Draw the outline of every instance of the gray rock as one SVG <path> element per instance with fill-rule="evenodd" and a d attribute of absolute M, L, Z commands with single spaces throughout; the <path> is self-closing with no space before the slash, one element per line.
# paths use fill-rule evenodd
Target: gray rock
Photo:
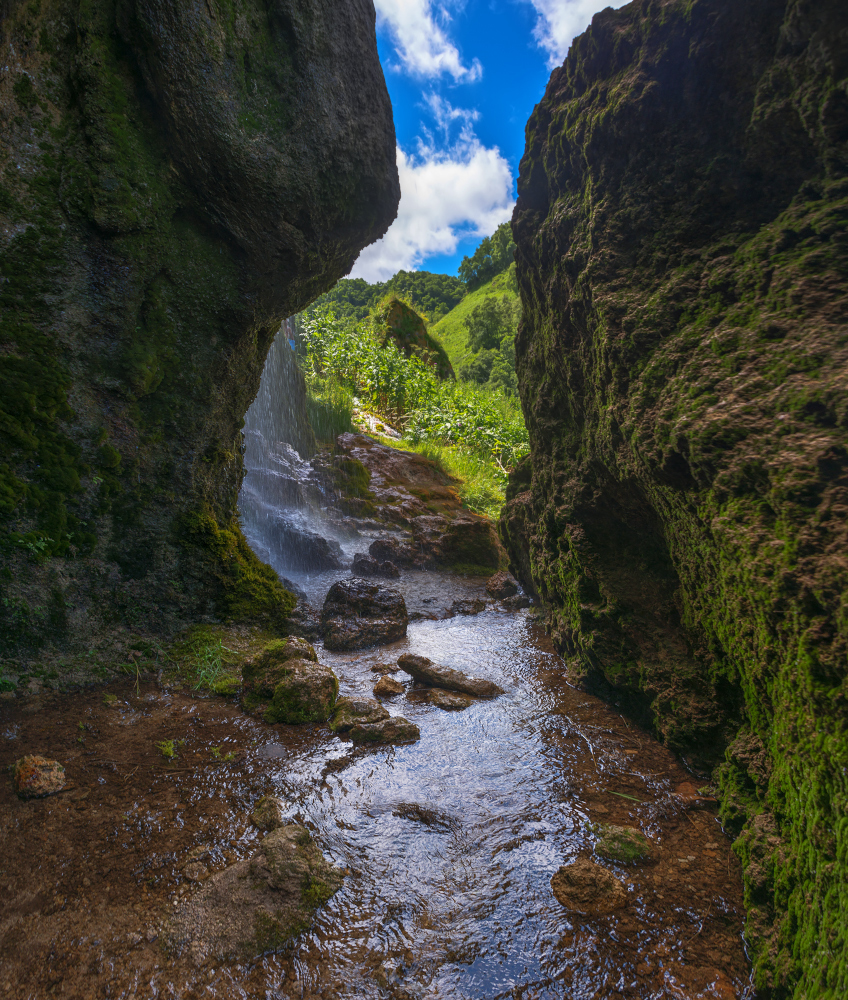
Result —
<path fill-rule="evenodd" d="M 168 948 L 179 953 L 186 951 L 198 964 L 210 958 L 217 960 L 248 960 L 263 953 L 283 948 L 310 923 L 315 910 L 324 904 L 341 885 L 343 874 L 326 861 L 307 830 L 300 826 L 292 824 L 275 829 L 264 838 L 257 853 L 248 860 L 239 862 L 212 876 L 192 895 L 177 907 L 163 929 Z"/>
<path fill-rule="evenodd" d="M 375 576 L 390 578 L 398 578 L 400 574 L 398 567 L 389 560 L 380 561 L 368 555 L 362 553 L 358 553 L 353 556 L 352 572 L 358 577 Z"/>
<path fill-rule="evenodd" d="M 355 578 L 337 582 L 330 589 L 325 600 L 321 615 L 325 647 L 332 650 L 349 650 L 390 643 L 406 636 L 408 616 L 404 598 L 398 591 L 367 580 Z"/>
<path fill-rule="evenodd" d="M 373 691 L 374 695 L 378 697 L 391 697 L 403 693 L 405 689 L 402 683 L 389 676 L 382 676 L 374 686 Z"/>
<path fill-rule="evenodd" d="M 501 570 L 494 574 L 488 581 L 486 587 L 487 594 L 496 599 L 502 599 L 512 597 L 518 593 L 518 586 L 517 582 L 511 574 L 506 571 Z"/>
<path fill-rule="evenodd" d="M 478 678 L 469 677 L 457 670 L 435 664 L 428 658 L 412 654 L 406 654 L 397 660 L 399 667 L 418 681 L 428 686 L 454 691 L 480 698 L 493 698 L 503 693 L 503 689 L 493 682 Z"/>

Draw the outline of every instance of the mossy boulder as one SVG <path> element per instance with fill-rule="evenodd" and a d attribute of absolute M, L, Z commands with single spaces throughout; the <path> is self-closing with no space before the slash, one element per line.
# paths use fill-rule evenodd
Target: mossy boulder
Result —
<path fill-rule="evenodd" d="M 258 654 L 243 665 L 242 707 L 251 714 L 260 716 L 268 723 L 279 722 L 293 724 L 324 721 L 330 715 L 338 693 L 338 679 L 329 667 L 318 663 L 314 648 L 304 639 L 294 637 L 271 642 Z"/>
<path fill-rule="evenodd" d="M 428 331 L 426 322 L 414 309 L 398 298 L 390 297 L 377 307 L 372 318 L 372 324 L 379 342 L 384 346 L 391 342 L 408 358 L 414 356 L 433 367 L 442 380 L 455 379 L 455 374 L 445 349 Z"/>
<path fill-rule="evenodd" d="M 379 702 L 374 699 L 353 698 L 345 697 L 337 701 L 328 727 L 335 733 L 347 733 L 355 724 L 379 722 L 389 718 L 389 713 Z"/>
<path fill-rule="evenodd" d="M 296 660 L 317 662 L 317 655 L 313 647 L 305 640 L 295 636 L 284 639 L 275 640 L 268 644 L 257 654 L 245 662 L 242 667 L 242 680 L 244 695 L 262 699 L 271 699 L 276 688 L 286 674 L 285 666 L 289 661 Z"/>
<path fill-rule="evenodd" d="M 637 829 L 633 827 L 604 824 L 596 828 L 599 838 L 595 844 L 594 851 L 601 858 L 623 864 L 629 864 L 651 860 L 655 854 L 655 845 Z"/>
<path fill-rule="evenodd" d="M 372 5 L 299 0 L 280 5 L 251 0 L 197 5 L 167 0 L 33 3 L 11 0 L 0 19 L 5 85 L 0 92 L 0 415 L 0 560 L 8 571 L 0 582 L 0 656 L 68 662 L 68 655 L 110 642 L 118 620 L 138 633 L 167 638 L 202 616 L 283 624 L 293 602 L 273 572 L 252 553 L 240 532 L 236 503 L 242 477 L 241 426 L 281 319 L 295 313 L 347 272 L 361 249 L 385 232 L 395 215 L 399 194 L 391 107 L 378 58 Z M 304 404 L 303 382 L 289 351 L 281 361 L 291 367 L 295 406 Z"/>
<path fill-rule="evenodd" d="M 170 951 L 178 953 L 188 950 L 193 962 L 236 960 L 244 961 L 284 948 L 311 923 L 316 910 L 326 903 L 342 884 L 343 873 L 326 861 L 307 829 L 295 824 L 281 826 L 268 833 L 253 856 L 213 875 L 196 893 L 178 903 L 166 922 L 164 937 Z"/>
<path fill-rule="evenodd" d="M 516 364 L 532 454 L 512 475 L 500 526 L 515 575 L 548 607 L 551 636 L 575 675 L 640 720 L 702 771 L 718 768 L 722 813 L 744 867 L 748 928 L 758 996 L 814 997 L 848 995 L 843 929 L 848 925 L 848 806 L 846 725 L 848 548 L 848 352 L 848 39 L 845 4 L 770 0 L 671 0 L 603 10 L 574 42 L 528 122 L 513 225 L 523 321 L 516 340 Z"/>

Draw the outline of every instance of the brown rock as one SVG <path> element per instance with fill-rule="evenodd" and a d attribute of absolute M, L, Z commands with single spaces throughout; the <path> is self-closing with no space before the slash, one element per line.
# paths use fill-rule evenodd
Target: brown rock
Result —
<path fill-rule="evenodd" d="M 496 599 L 502 599 L 514 596 L 518 591 L 518 586 L 517 582 L 509 572 L 502 570 L 494 574 L 487 583 L 486 588 L 487 593 L 492 597 Z"/>
<path fill-rule="evenodd" d="M 40 755 L 27 755 L 18 760 L 13 766 L 13 784 L 16 794 L 23 799 L 42 798 L 62 791 L 67 783 L 64 766 L 60 762 L 46 758 Z"/>
<path fill-rule="evenodd" d="M 398 666 L 418 681 L 428 686 L 440 688 L 482 698 L 494 698 L 503 693 L 503 689 L 493 682 L 479 678 L 469 677 L 457 670 L 435 664 L 428 658 L 412 654 L 406 654 L 398 659 Z"/>
<path fill-rule="evenodd" d="M 378 697 L 389 697 L 403 693 L 405 689 L 402 683 L 388 676 L 382 676 L 375 685 L 373 690 L 374 695 Z"/>
<path fill-rule="evenodd" d="M 398 578 L 400 574 L 399 570 L 395 564 L 388 560 L 381 561 L 362 553 L 358 553 L 353 556 L 352 572 L 358 577 L 375 576 L 390 578 Z"/>
<path fill-rule="evenodd" d="M 351 730 L 354 725 L 378 723 L 389 718 L 389 713 L 376 699 L 351 698 L 345 697 L 338 700 L 332 717 L 329 723 L 330 730 L 337 733 L 345 733 Z"/>
<path fill-rule="evenodd" d="M 251 815 L 251 822 L 260 830 L 268 832 L 286 824 L 285 815 L 289 805 L 278 797 L 269 795 L 261 798 L 256 804 Z"/>
<path fill-rule="evenodd" d="M 350 729 L 349 736 L 356 743 L 391 743 L 414 742 L 420 739 L 420 732 L 418 727 L 404 718 L 398 716 L 388 718 L 380 722 L 372 723 L 358 723 Z"/>
<path fill-rule="evenodd" d="M 610 913 L 626 904 L 628 894 L 625 884 L 604 868 L 585 858 L 579 858 L 570 864 L 560 867 L 550 881 L 555 898 L 566 908 L 590 915 L 597 916 Z"/>
<path fill-rule="evenodd" d="M 473 705 L 475 700 L 467 695 L 436 688 L 426 688 L 409 692 L 407 697 L 410 702 L 429 704 L 447 711 L 461 711 Z"/>
<path fill-rule="evenodd" d="M 337 582 L 329 590 L 322 609 L 321 622 L 324 632 L 325 648 L 332 650 L 349 650 L 390 643 L 406 636 L 408 615 L 404 598 L 398 591 L 363 579 L 356 578 Z"/>

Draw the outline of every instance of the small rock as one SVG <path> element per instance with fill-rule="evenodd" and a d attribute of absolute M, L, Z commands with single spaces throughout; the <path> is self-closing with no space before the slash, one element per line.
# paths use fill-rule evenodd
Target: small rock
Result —
<path fill-rule="evenodd" d="M 402 683 L 389 676 L 382 676 L 375 685 L 373 689 L 374 695 L 378 697 L 389 697 L 403 693 L 405 689 Z"/>
<path fill-rule="evenodd" d="M 144 939 L 142 934 L 137 932 L 132 933 L 128 934 L 128 941 L 131 947 L 134 947 L 140 944 Z"/>
<path fill-rule="evenodd" d="M 596 844 L 594 850 L 597 855 L 607 860 L 622 863 L 632 863 L 652 859 L 654 852 L 654 844 L 636 828 L 609 824 L 604 824 L 599 827 L 600 838 Z"/>
<path fill-rule="evenodd" d="M 13 784 L 16 794 L 23 799 L 41 798 L 60 792 L 65 788 L 67 781 L 63 765 L 55 760 L 51 760 L 39 755 L 27 755 L 18 760 L 13 766 Z"/>
<path fill-rule="evenodd" d="M 406 654 L 398 659 L 398 667 L 425 685 L 463 693 L 482 698 L 494 698 L 503 693 L 503 689 L 490 681 L 478 678 L 469 677 L 457 670 L 435 664 L 428 658 L 411 654 Z"/>
<path fill-rule="evenodd" d="M 371 672 L 383 675 L 391 673 L 397 673 L 400 669 L 396 664 L 390 663 L 380 663 L 373 665 L 370 669 Z"/>
<path fill-rule="evenodd" d="M 420 739 L 420 731 L 418 727 L 404 718 L 397 716 L 374 723 L 358 723 L 351 728 L 348 734 L 355 743 L 377 743 L 382 744 L 389 743 L 414 742 Z"/>
<path fill-rule="evenodd" d="M 511 597 L 517 594 L 519 589 L 517 582 L 511 574 L 506 571 L 501 570 L 494 574 L 488 581 L 486 586 L 486 590 L 489 595 L 496 599 L 502 599 Z"/>
<path fill-rule="evenodd" d="M 358 723 L 378 723 L 389 718 L 389 713 L 376 699 L 354 699 L 345 697 L 338 700 L 329 723 L 330 730 L 337 733 L 346 733 Z"/>
<path fill-rule="evenodd" d="M 183 868 L 183 874 L 186 879 L 192 882 L 200 882 L 209 877 L 209 871 L 207 867 L 201 863 L 196 861 L 188 864 Z"/>
<path fill-rule="evenodd" d="M 412 703 L 424 703 L 448 711 L 459 711 L 467 708 L 474 704 L 474 699 L 466 695 L 459 693 L 436 688 L 410 691 L 407 697 Z"/>
<path fill-rule="evenodd" d="M 449 610 L 449 616 L 456 615 L 463 615 L 470 616 L 477 615 L 486 609 L 486 603 L 484 600 L 458 600 L 453 602 Z"/>
<path fill-rule="evenodd" d="M 389 561 L 398 566 L 408 566 L 412 564 L 413 554 L 411 546 L 402 544 L 395 540 L 385 539 L 376 539 L 369 547 L 369 555 L 379 562 Z"/>
<path fill-rule="evenodd" d="M 291 806 L 276 796 L 267 795 L 259 799 L 251 814 L 251 822 L 260 830 L 268 832 L 282 826 L 287 822 L 286 814 Z"/>
<path fill-rule="evenodd" d="M 322 609 L 321 622 L 324 632 L 325 648 L 332 650 L 349 650 L 390 643 L 406 636 L 408 614 L 404 599 L 400 592 L 363 579 L 356 578 L 337 582 L 329 590 Z"/>
<path fill-rule="evenodd" d="M 151 944 L 155 942 L 158 938 L 158 930 L 152 926 L 147 929 L 145 936 L 147 941 Z"/>
<path fill-rule="evenodd" d="M 511 596 L 502 600 L 501 605 L 505 610 L 512 611 L 517 611 L 532 606 L 532 601 L 530 597 L 522 594 Z"/>
<path fill-rule="evenodd" d="M 380 561 L 366 554 L 358 553 L 353 557 L 352 571 L 357 577 L 376 576 L 391 578 L 398 578 L 400 574 L 398 567 L 389 560 Z"/>
<path fill-rule="evenodd" d="M 569 909 L 595 916 L 607 914 L 625 905 L 627 901 L 627 890 L 625 884 L 604 868 L 585 858 L 579 858 L 570 864 L 560 867 L 550 881 L 554 895 L 561 905 Z"/>
<path fill-rule="evenodd" d="M 105 693 L 103 699 L 103 704 L 107 707 L 115 707 L 118 703 L 118 699 L 116 695 L 112 693 Z"/>

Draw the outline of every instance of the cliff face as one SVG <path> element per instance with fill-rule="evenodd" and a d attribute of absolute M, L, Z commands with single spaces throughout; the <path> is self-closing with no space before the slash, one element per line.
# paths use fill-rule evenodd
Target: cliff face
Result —
<path fill-rule="evenodd" d="M 530 120 L 513 224 L 525 321 L 516 344 L 521 393 L 532 445 L 531 460 L 515 473 L 500 527 L 515 568 L 551 608 L 553 633 L 577 674 L 635 713 L 702 768 L 717 763 L 724 817 L 743 860 L 758 986 L 763 996 L 834 997 L 848 992 L 845 929 L 848 925 L 848 735 L 846 731 L 848 420 L 848 9 L 842 0 L 639 0 L 618 11 L 604 10 L 572 47 Z"/>
<path fill-rule="evenodd" d="M 0 5 L 0 504 L 0 636 L 0 654 L 23 662 L 55 649 L 72 656 L 126 630 L 160 636 L 199 616 L 281 618 L 289 608 L 290 596 L 248 549 L 236 523 L 236 496 L 241 480 L 240 427 L 280 320 L 303 307 L 348 271 L 360 248 L 383 235 L 395 214 L 399 197 L 391 108 L 377 55 L 372 0 L 31 0 L 1 0 Z"/>

